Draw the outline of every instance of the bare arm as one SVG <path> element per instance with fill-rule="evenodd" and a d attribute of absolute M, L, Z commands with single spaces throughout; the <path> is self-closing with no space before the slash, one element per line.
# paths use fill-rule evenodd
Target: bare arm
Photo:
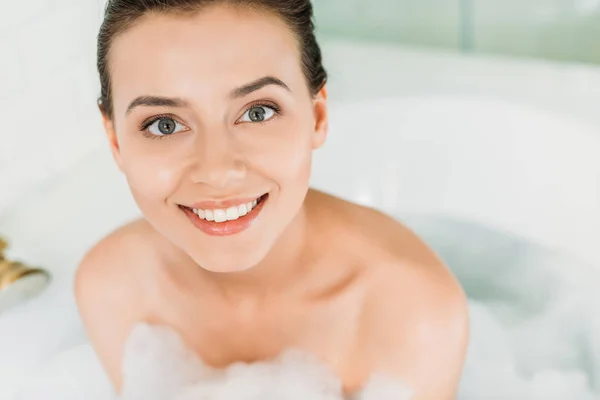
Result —
<path fill-rule="evenodd" d="M 410 367 L 411 371 L 407 373 L 407 378 L 413 383 L 415 392 L 414 400 L 452 400 L 456 398 L 466 355 L 469 327 L 466 301 L 457 294 L 449 296 L 443 304 L 438 304 L 437 310 L 424 311 L 417 323 L 419 327 L 409 334 L 409 342 L 413 345 L 405 350 L 411 363 Z M 395 356 L 400 357 L 400 353 Z"/>
<path fill-rule="evenodd" d="M 127 275 L 123 268 L 122 254 L 117 254 L 119 247 L 117 238 L 109 238 L 101 242 L 86 255 L 82 261 L 77 272 L 75 282 L 75 295 L 79 310 L 88 336 L 98 356 L 100 361 L 113 384 L 117 393 L 120 393 L 123 384 L 121 366 L 123 358 L 125 343 L 135 320 L 139 309 L 132 287 L 128 284 Z"/>
<path fill-rule="evenodd" d="M 395 264 L 391 266 L 366 307 L 364 325 L 367 333 L 365 346 L 376 369 L 400 380 L 414 391 L 413 400 L 452 400 L 456 397 L 464 365 L 469 337 L 469 319 L 467 298 L 460 285 L 447 268 L 421 240 L 409 231 L 405 229 L 401 249 Z"/>
<path fill-rule="evenodd" d="M 386 300 L 390 305 L 395 298 L 396 303 L 406 302 L 406 306 L 389 307 L 382 312 L 373 311 L 373 318 L 379 320 L 374 326 L 375 333 L 371 336 L 374 364 L 378 370 L 400 380 L 414 391 L 413 400 L 452 400 L 456 398 L 465 359 L 469 333 L 469 322 L 466 298 L 460 288 L 450 282 L 444 286 L 438 287 L 426 283 L 414 285 L 415 293 L 409 294 L 405 291 L 397 291 Z"/>

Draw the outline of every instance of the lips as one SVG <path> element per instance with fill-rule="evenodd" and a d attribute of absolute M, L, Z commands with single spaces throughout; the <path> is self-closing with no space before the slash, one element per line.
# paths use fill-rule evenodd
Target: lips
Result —
<path fill-rule="evenodd" d="M 242 232 L 254 224 L 268 200 L 269 195 L 268 193 L 253 200 L 246 201 L 224 208 L 209 208 L 205 209 L 201 208 L 194 208 L 183 206 L 180 207 L 192 222 L 195 227 L 212 236 L 220 236 L 231 235 Z M 229 204 L 236 204 L 233 202 L 229 202 Z M 228 204 L 224 202 L 219 204 Z"/>

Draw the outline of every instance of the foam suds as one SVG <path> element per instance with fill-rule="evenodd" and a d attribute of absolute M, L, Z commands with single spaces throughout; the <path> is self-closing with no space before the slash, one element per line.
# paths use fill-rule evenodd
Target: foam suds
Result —
<path fill-rule="evenodd" d="M 183 344 L 178 335 L 168 328 L 140 324 L 133 331 L 128 344 L 124 364 L 125 384 L 123 390 L 123 400 L 228 400 L 232 399 L 249 400 L 281 399 L 294 400 L 314 399 L 319 400 L 343 400 L 341 381 L 327 368 L 310 355 L 295 349 L 290 349 L 274 360 L 249 364 L 245 363 L 236 363 L 223 370 L 217 370 L 206 366 Z M 362 391 L 350 398 L 354 400 L 410 400 L 411 392 L 399 382 L 380 376 L 374 376 Z"/>

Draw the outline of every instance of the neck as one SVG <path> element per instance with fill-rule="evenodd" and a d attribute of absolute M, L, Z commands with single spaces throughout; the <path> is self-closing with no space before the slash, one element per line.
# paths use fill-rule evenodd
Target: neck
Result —
<path fill-rule="evenodd" d="M 272 295 L 290 292 L 295 283 L 299 282 L 299 277 L 305 273 L 307 266 L 305 251 L 307 248 L 308 228 L 306 208 L 304 204 L 301 209 L 281 235 L 267 255 L 260 263 L 249 269 L 241 272 L 218 274 L 208 272 L 210 281 L 214 283 L 224 297 L 234 303 L 240 303 L 257 302 Z"/>

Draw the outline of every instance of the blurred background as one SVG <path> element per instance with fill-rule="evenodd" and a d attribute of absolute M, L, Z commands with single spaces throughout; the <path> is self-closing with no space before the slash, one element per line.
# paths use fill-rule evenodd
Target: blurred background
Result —
<path fill-rule="evenodd" d="M 392 42 L 420 46 L 429 46 L 464 52 L 509 55 L 591 63 L 600 63 L 600 2 L 596 0 L 380 0 L 373 1 L 358 0 L 315 0 L 321 33 L 363 40 Z"/>
<path fill-rule="evenodd" d="M 329 76 L 328 86 L 331 103 L 331 130 L 327 146 L 316 154 L 313 186 L 383 210 L 405 221 L 439 253 L 457 276 L 469 296 L 473 323 L 471 347 L 460 399 L 596 400 L 600 393 L 600 322 L 597 311 L 600 275 L 600 0 L 314 0 L 318 35 Z M 72 347 L 86 342 L 72 296 L 72 276 L 82 256 L 98 239 L 138 213 L 126 185 L 111 159 L 96 104 L 99 86 L 95 63 L 97 34 L 106 0 L 0 0 L 4 17 L 0 26 L 0 232 L 11 244 L 9 256 L 51 271 L 54 284 L 40 298 L 0 316 L 0 399 L 9 399 L 19 385 L 36 387 L 30 371 L 54 359 L 37 377 L 52 386 L 106 390 L 105 383 L 89 381 L 101 373 L 90 348 Z M 89 395 L 53 398 L 92 399 Z"/>

